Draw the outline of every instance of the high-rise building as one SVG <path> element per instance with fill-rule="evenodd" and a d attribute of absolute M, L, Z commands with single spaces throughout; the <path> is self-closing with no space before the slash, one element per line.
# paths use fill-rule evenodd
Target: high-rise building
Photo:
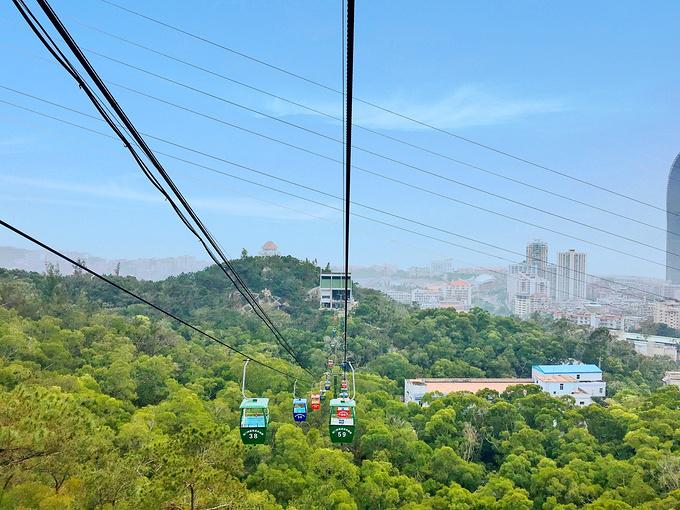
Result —
<path fill-rule="evenodd" d="M 535 269 L 536 274 L 541 278 L 545 278 L 548 261 L 548 244 L 540 240 L 536 240 L 526 245 L 526 264 Z"/>
<path fill-rule="evenodd" d="M 668 179 L 666 209 L 667 214 L 666 269 L 666 279 L 675 284 L 680 284 L 680 154 L 677 155 L 672 165 Z"/>
<path fill-rule="evenodd" d="M 567 251 L 558 253 L 556 299 L 559 301 L 567 301 L 584 300 L 586 297 L 586 254 L 582 252 L 578 252 L 573 249 Z"/>
<path fill-rule="evenodd" d="M 666 301 L 662 302 L 656 302 L 653 313 L 653 319 L 655 323 L 664 324 L 675 329 L 680 329 L 680 303 L 675 301 Z"/>

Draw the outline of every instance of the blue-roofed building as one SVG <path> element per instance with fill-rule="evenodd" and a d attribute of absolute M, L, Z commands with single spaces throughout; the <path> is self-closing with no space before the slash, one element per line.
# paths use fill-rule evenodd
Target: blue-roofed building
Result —
<path fill-rule="evenodd" d="M 591 404 L 593 397 L 604 397 L 606 393 L 606 384 L 602 379 L 602 370 L 594 364 L 562 364 L 558 365 L 532 365 L 532 381 L 553 396 L 571 395 L 575 400 L 576 405 L 585 406 Z"/>

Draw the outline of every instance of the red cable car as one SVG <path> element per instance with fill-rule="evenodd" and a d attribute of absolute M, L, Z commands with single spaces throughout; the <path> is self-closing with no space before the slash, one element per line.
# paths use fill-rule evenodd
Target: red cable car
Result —
<path fill-rule="evenodd" d="M 321 408 L 321 402 L 320 395 L 318 394 L 312 394 L 311 397 L 311 410 L 313 411 L 320 410 Z"/>

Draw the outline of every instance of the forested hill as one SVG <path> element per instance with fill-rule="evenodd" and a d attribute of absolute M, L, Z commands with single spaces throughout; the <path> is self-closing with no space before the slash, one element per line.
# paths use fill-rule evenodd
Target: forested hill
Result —
<path fill-rule="evenodd" d="M 559 510 L 680 509 L 680 391 L 659 386 L 669 362 L 637 356 L 627 344 L 614 342 L 604 329 L 590 334 L 564 322 L 537 323 L 494 316 L 477 308 L 466 314 L 448 310 L 416 311 L 396 304 L 375 292 L 358 288 L 359 304 L 350 316 L 350 352 L 358 368 L 358 437 L 348 449 L 330 446 L 326 409 L 313 413 L 307 423 L 295 425 L 291 417 L 292 381 L 251 363 L 248 390 L 271 399 L 272 433 L 266 446 L 244 447 L 237 432 L 242 358 L 80 272 L 66 278 L 52 268 L 44 274 L 0 270 L 0 509 L 210 509 L 360 509 Z M 156 282 L 114 277 L 120 283 L 235 346 L 301 378 L 305 373 L 291 366 L 266 329 L 240 302 L 217 267 Z M 307 292 L 318 284 L 318 266 L 288 257 L 243 257 L 233 262 L 255 293 L 268 289 L 283 305 L 270 313 L 310 370 L 321 376 L 329 351 L 324 339 L 339 327 L 332 314 L 320 311 Z M 532 388 L 511 388 L 507 393 L 457 394 L 434 400 L 427 409 L 398 401 L 404 376 L 527 376 L 532 364 L 569 361 L 601 362 L 608 384 L 609 397 L 585 409 L 575 407 L 569 398 L 555 399 Z"/>

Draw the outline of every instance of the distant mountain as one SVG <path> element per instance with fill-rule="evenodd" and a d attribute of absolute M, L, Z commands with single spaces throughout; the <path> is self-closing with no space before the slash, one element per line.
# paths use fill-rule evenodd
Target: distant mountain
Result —
<path fill-rule="evenodd" d="M 100 273 L 113 274 L 118 269 L 120 276 L 133 276 L 139 279 L 155 281 L 183 273 L 199 271 L 209 266 L 209 262 L 197 259 L 191 256 L 141 259 L 106 259 L 79 252 L 65 252 L 70 258 L 84 260 L 86 266 Z M 11 269 L 19 269 L 29 271 L 44 272 L 47 263 L 58 265 L 62 274 L 73 274 L 73 268 L 62 260 L 53 255 L 42 251 L 23 249 L 14 247 L 0 246 L 0 267 Z"/>

